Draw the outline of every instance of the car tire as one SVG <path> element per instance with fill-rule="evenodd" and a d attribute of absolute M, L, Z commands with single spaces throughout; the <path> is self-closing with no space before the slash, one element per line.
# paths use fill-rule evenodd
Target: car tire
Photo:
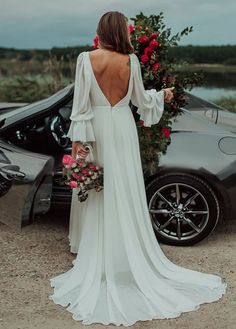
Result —
<path fill-rule="evenodd" d="M 212 232 L 216 226 L 219 219 L 219 215 L 220 211 L 219 202 L 214 192 L 207 182 L 193 175 L 180 173 L 168 174 L 155 178 L 146 188 L 148 206 L 153 227 L 157 240 L 166 244 L 183 246 L 192 245 L 202 240 Z"/>

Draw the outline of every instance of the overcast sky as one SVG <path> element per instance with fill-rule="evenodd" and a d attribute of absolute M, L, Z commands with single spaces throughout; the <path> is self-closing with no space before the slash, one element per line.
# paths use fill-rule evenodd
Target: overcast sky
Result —
<path fill-rule="evenodd" d="M 94 36 L 97 24 L 101 15 L 107 11 L 116 10 L 122 12 L 128 17 L 133 17 L 141 11 L 146 15 L 153 14 L 158 14 L 163 10 L 167 26 L 171 28 L 173 34 L 187 27 L 192 25 L 194 31 L 188 36 L 184 36 L 180 44 L 216 45 L 223 44 L 236 44 L 235 29 L 236 0 L 145 0 L 141 1 L 135 0 L 88 0 L 84 1 L 78 0 L 0 0 L 0 47 L 31 48 L 50 48 L 54 46 L 58 47 L 91 44 Z"/>

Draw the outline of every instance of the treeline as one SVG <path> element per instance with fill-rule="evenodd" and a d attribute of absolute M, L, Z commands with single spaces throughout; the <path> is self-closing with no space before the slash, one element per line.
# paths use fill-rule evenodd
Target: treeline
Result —
<path fill-rule="evenodd" d="M 170 48 L 168 54 L 170 60 L 175 60 L 178 62 L 182 61 L 186 61 L 190 63 L 216 63 L 228 65 L 236 65 L 236 45 L 206 46 L 201 46 L 188 45 L 184 46 L 178 46 Z M 85 46 L 71 47 L 63 47 L 65 48 L 54 47 L 50 49 L 26 49 L 4 48 L 0 48 L 0 59 L 16 59 L 20 61 L 26 61 L 33 60 L 42 61 L 46 60 L 53 55 L 60 59 L 62 58 L 66 61 L 76 58 L 79 53 L 83 51 L 91 50 L 93 49 L 91 45 L 83 45 Z"/>
<path fill-rule="evenodd" d="M 61 48 L 57 47 L 54 47 L 50 49 L 26 49 L 6 48 L 0 47 L 0 59 L 15 59 L 21 61 L 26 61 L 33 60 L 42 61 L 46 60 L 53 55 L 54 55 L 59 59 L 63 57 L 65 61 L 69 61 L 69 60 L 77 57 L 77 56 L 80 52 L 89 50 L 94 49 L 89 45 L 84 45 L 86 46 L 70 47 L 65 47 Z"/>
<path fill-rule="evenodd" d="M 215 63 L 227 65 L 236 65 L 236 45 L 229 45 L 213 46 L 215 45 L 207 46 L 198 46 L 189 45 L 185 46 L 181 46 L 173 47 L 169 49 L 168 55 L 170 59 L 174 59 L 179 62 L 180 61 L 186 61 L 190 63 L 204 63 L 215 64 Z"/>

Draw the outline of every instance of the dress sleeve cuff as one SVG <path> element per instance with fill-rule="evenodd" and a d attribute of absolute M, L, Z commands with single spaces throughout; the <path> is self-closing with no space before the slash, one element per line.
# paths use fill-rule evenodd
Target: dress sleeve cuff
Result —
<path fill-rule="evenodd" d="M 140 120 L 144 121 L 144 125 L 150 127 L 150 126 L 159 122 L 162 116 L 164 109 L 164 91 L 162 90 L 158 92 L 154 89 L 150 89 L 145 91 L 148 96 L 150 97 L 151 101 L 145 108 L 142 108 L 138 107 L 137 112 L 140 116 Z"/>
<path fill-rule="evenodd" d="M 84 142 L 91 141 L 95 141 L 95 138 L 93 128 L 91 121 L 92 120 L 88 120 L 74 121 L 72 119 L 70 126 L 69 131 L 68 129 L 67 137 L 69 137 L 71 141 L 79 141 Z"/>

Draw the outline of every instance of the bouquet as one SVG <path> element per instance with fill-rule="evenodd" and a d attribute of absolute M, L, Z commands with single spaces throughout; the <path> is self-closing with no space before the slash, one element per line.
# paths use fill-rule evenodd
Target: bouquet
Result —
<path fill-rule="evenodd" d="M 103 168 L 96 164 L 90 161 L 86 161 L 86 160 L 79 157 L 75 159 L 69 155 L 64 155 L 62 161 L 63 168 L 62 172 L 64 183 L 72 188 L 77 188 L 78 192 L 78 199 L 81 203 L 86 200 L 88 196 L 88 191 L 94 188 L 97 192 L 103 190 Z M 88 149 L 90 147 L 84 147 Z"/>

